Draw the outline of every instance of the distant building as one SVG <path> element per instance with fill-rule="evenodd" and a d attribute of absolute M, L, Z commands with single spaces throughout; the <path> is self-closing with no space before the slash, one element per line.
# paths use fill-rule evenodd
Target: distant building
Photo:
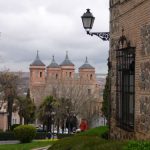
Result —
<path fill-rule="evenodd" d="M 77 75 L 75 72 L 75 66 L 71 61 L 68 56 L 68 54 L 67 53 L 65 59 L 59 66 L 56 62 L 53 55 L 53 57 L 52 62 L 46 67 L 44 63 L 40 60 L 38 53 L 37 54 L 36 58 L 30 66 L 30 94 L 32 98 L 33 98 L 36 105 L 38 107 L 46 96 L 51 95 L 59 97 L 64 97 L 65 95 L 64 89 L 67 88 L 69 89 L 74 88 L 81 88 L 81 91 L 78 92 L 81 93 L 84 89 L 85 95 L 82 99 L 82 100 L 88 97 L 93 96 L 93 100 L 87 105 L 91 108 L 90 109 L 91 114 L 94 114 L 95 112 L 99 113 L 100 116 L 101 112 L 102 102 L 102 98 L 100 95 L 100 87 L 96 79 L 95 68 L 88 63 L 88 59 L 86 57 L 85 63 L 79 68 L 79 72 Z M 83 112 L 84 110 L 86 115 L 87 114 L 86 109 L 85 111 L 83 107 Z M 81 100 L 80 96 L 79 98 L 79 102 Z M 77 95 L 74 97 L 78 97 Z M 84 117 L 84 114 L 83 116 L 80 117 Z"/>
<path fill-rule="evenodd" d="M 0 130 L 5 131 L 8 129 L 8 117 L 7 106 L 7 102 L 4 102 L 0 104 L 1 105 L 0 110 Z M 20 118 L 17 111 L 14 111 L 12 114 L 12 116 L 11 125 L 16 124 L 20 124 Z M 24 122 L 23 120 L 22 125 Z"/>

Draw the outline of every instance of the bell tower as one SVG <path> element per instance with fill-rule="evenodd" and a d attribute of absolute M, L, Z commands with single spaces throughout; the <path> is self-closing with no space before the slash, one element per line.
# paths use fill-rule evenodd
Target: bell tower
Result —
<path fill-rule="evenodd" d="M 52 60 L 50 64 L 50 65 L 47 66 L 47 79 L 55 81 L 58 81 L 61 77 L 61 70 L 60 66 L 56 63 L 54 56 L 53 56 Z"/>
<path fill-rule="evenodd" d="M 64 61 L 60 64 L 61 68 L 61 75 L 62 79 L 73 80 L 74 79 L 74 75 L 75 71 L 74 65 L 71 61 L 70 59 L 69 61 L 68 52 L 66 52 L 66 56 Z"/>
<path fill-rule="evenodd" d="M 80 68 L 79 66 L 79 71 L 80 81 L 93 82 L 95 82 L 96 81 L 95 68 L 88 63 L 88 59 L 87 56 L 85 62 Z"/>
<path fill-rule="evenodd" d="M 30 84 L 33 85 L 41 85 L 45 84 L 45 64 L 40 60 L 39 55 L 37 50 L 37 55 L 35 59 L 31 65 L 30 63 L 30 69 L 29 67 L 30 71 Z"/>

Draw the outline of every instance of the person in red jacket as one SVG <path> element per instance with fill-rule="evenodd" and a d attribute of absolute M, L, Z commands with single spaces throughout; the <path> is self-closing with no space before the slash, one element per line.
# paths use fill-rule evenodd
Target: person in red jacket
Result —
<path fill-rule="evenodd" d="M 80 128 L 81 132 L 82 132 L 88 129 L 88 125 L 86 120 L 84 119 L 82 119 L 80 124 Z"/>

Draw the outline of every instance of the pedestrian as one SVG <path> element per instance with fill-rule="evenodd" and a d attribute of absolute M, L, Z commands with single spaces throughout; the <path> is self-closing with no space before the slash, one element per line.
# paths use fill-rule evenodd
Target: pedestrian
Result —
<path fill-rule="evenodd" d="M 52 134 L 51 134 L 50 130 L 47 135 L 48 139 L 51 139 Z"/>
<path fill-rule="evenodd" d="M 88 127 L 87 120 L 83 119 L 82 119 L 80 124 L 80 128 L 81 132 L 82 132 L 88 129 Z"/>

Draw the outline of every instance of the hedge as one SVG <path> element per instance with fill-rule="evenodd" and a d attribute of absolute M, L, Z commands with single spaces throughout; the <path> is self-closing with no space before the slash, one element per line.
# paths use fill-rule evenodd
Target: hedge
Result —
<path fill-rule="evenodd" d="M 0 141 L 4 141 L 5 139 L 5 141 L 10 140 L 16 140 L 16 139 L 13 132 L 7 132 L 9 131 L 5 132 L 0 132 Z"/>
<path fill-rule="evenodd" d="M 0 141 L 4 141 L 5 139 L 5 141 L 10 140 L 17 140 L 15 136 L 14 137 L 14 133 L 10 131 L 11 132 L 6 131 L 8 132 L 0 132 Z M 46 139 L 47 137 L 47 133 L 45 132 L 36 132 L 36 135 L 34 139 L 38 140 L 39 139 Z M 70 134 L 57 134 L 57 138 L 60 139 L 67 137 L 72 136 L 72 134 L 68 135 Z"/>

